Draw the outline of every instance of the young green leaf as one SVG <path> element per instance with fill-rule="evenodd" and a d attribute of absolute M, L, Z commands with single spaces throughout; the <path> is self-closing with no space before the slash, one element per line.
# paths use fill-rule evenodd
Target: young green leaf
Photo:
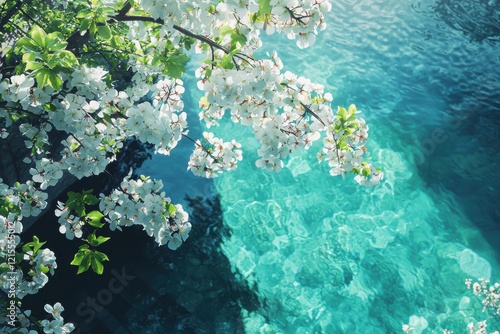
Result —
<path fill-rule="evenodd" d="M 98 228 L 102 228 L 104 225 L 101 221 L 103 217 L 103 215 L 101 212 L 97 211 L 91 211 L 86 215 L 87 221 L 88 224 L 94 227 Z"/>
<path fill-rule="evenodd" d="M 109 240 L 111 238 L 109 237 L 99 236 L 99 238 L 98 236 L 96 240 L 97 244 L 98 245 L 99 245 Z"/>
<path fill-rule="evenodd" d="M 102 26 L 98 26 L 98 34 L 102 39 L 107 40 L 111 39 L 111 31 L 107 24 L 106 24 Z"/>
<path fill-rule="evenodd" d="M 270 4 L 270 0 L 259 0 L 258 3 L 258 14 L 262 15 L 271 14 L 272 7 Z"/>
<path fill-rule="evenodd" d="M 79 266 L 80 265 L 82 261 L 85 256 L 85 254 L 84 253 L 79 251 L 74 255 L 74 259 L 72 260 L 70 264 Z"/>
<path fill-rule="evenodd" d="M 33 253 L 37 253 L 38 251 L 46 242 L 40 242 L 39 238 L 37 236 L 33 236 Z"/>
<path fill-rule="evenodd" d="M 38 270 L 46 274 L 47 273 L 49 272 L 49 267 L 48 267 L 44 265 L 39 265 L 38 268 Z"/>
<path fill-rule="evenodd" d="M 170 203 L 169 205 L 168 203 L 167 209 L 169 213 L 169 217 L 171 217 L 176 214 L 176 209 L 175 205 L 174 205 Z"/>
<path fill-rule="evenodd" d="M 45 68 L 40 68 L 36 73 L 35 77 L 39 87 L 49 86 L 51 87 L 56 91 L 58 91 L 62 86 L 63 80 L 55 73 L 51 69 L 43 67 Z"/>
<path fill-rule="evenodd" d="M 103 273 L 104 267 L 103 265 L 96 257 L 92 256 L 91 261 L 91 263 L 93 271 L 100 275 Z"/>
<path fill-rule="evenodd" d="M 46 47 L 46 38 L 47 36 L 43 29 L 36 25 L 35 25 L 32 30 L 30 34 L 30 36 L 33 40 L 39 47 L 44 48 Z"/>
<path fill-rule="evenodd" d="M 227 54 L 222 58 L 221 63 L 221 67 L 225 69 L 233 69 L 234 67 L 233 58 L 231 54 Z"/>
<path fill-rule="evenodd" d="M 98 251 L 94 251 L 94 253 L 97 259 L 102 262 L 105 261 L 109 261 L 109 259 L 107 255 L 103 253 Z"/>
<path fill-rule="evenodd" d="M 85 253 L 81 262 L 78 267 L 77 275 L 78 274 L 83 273 L 89 269 L 91 265 L 91 257 L 90 252 L 86 252 L 88 253 Z"/>

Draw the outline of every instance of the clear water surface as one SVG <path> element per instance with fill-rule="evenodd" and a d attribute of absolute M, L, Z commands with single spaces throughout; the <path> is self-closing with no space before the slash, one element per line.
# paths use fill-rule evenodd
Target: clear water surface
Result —
<path fill-rule="evenodd" d="M 316 164 L 316 149 L 294 155 L 281 173 L 269 173 L 255 168 L 257 144 L 250 133 L 229 122 L 224 123 L 218 133 L 226 139 L 234 138 L 244 143 L 244 160 L 237 171 L 220 176 L 213 183 L 184 174 L 191 144 L 182 145 L 176 158 L 155 157 L 139 171 L 163 179 L 167 190 L 177 202 L 182 202 L 183 191 L 191 195 L 206 194 L 214 187 L 221 198 L 224 222 L 232 233 L 224 238 L 221 248 L 239 279 L 250 285 L 258 296 L 262 306 L 252 311 L 242 310 L 246 333 L 398 333 L 403 323 L 409 323 L 419 332 L 432 333 L 447 328 L 462 334 L 468 321 L 484 319 L 479 302 L 464 286 L 465 277 L 500 280 L 500 200 L 499 191 L 500 66 L 498 8 L 496 1 L 462 1 L 334 0 L 326 31 L 322 32 L 314 46 L 301 52 L 284 36 L 266 38 L 268 50 L 277 49 L 287 68 L 324 85 L 334 96 L 334 104 L 345 105 L 356 103 L 370 126 L 369 148 L 373 160 L 385 170 L 385 180 L 376 189 L 366 189 L 353 181 L 330 177 L 326 166 Z M 196 122 L 198 92 L 193 91 L 186 107 L 192 111 L 191 124 Z M 194 86 L 194 78 L 190 77 L 186 86 Z"/>

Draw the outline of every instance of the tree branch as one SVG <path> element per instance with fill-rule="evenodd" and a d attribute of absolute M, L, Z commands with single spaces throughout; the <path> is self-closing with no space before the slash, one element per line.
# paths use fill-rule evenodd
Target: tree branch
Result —
<path fill-rule="evenodd" d="M 22 5 L 23 5 L 23 1 L 22 0 L 18 0 L 14 6 L 9 9 L 6 13 L 4 17 L 0 20 L 0 30 L 3 31 L 4 31 L 4 27 L 7 23 L 18 10 L 20 10 Z"/>

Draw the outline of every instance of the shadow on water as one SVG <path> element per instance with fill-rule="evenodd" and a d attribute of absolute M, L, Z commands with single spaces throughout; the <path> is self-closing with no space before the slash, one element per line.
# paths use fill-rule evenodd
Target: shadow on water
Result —
<path fill-rule="evenodd" d="M 473 41 L 479 41 L 489 40 L 498 42 L 500 39 L 500 13 L 498 10 L 500 3 L 498 0 L 439 0 L 435 7 L 435 11 L 442 21 L 454 29 L 461 31 Z"/>
<path fill-rule="evenodd" d="M 456 201 L 465 215 L 481 232 L 485 238 L 497 252 L 497 259 L 500 260 L 500 209 L 498 205 L 500 201 L 500 178 L 498 178 L 498 169 L 500 165 L 500 80 L 484 82 L 480 91 L 484 92 L 489 90 L 495 93 L 476 96 L 463 93 L 448 97 L 449 103 L 447 112 L 443 112 L 443 122 L 431 129 L 420 138 L 420 145 L 425 157 L 417 164 L 421 177 L 427 182 L 428 186 L 436 190 L 438 194 L 443 188 L 453 193 Z"/>
<path fill-rule="evenodd" d="M 500 260 L 500 210 L 498 206 L 500 202 L 500 179 L 497 174 L 500 163 L 500 73 L 498 69 L 500 59 L 495 51 L 500 38 L 500 14 L 498 10 L 499 0 L 437 0 L 430 15 L 453 29 L 464 33 L 465 38 L 461 39 L 448 32 L 450 37 L 443 33 L 443 49 L 448 50 L 446 62 L 437 65 L 448 69 L 436 79 L 444 89 L 439 90 L 445 103 L 443 111 L 438 115 L 438 120 L 419 135 L 419 142 L 422 155 L 416 162 L 420 175 L 437 194 L 451 192 L 460 209 L 479 230 L 497 253 L 497 259 Z"/>
<path fill-rule="evenodd" d="M 229 234 L 223 224 L 221 208 L 217 194 L 210 198 L 195 197 L 186 199 L 193 228 L 187 241 L 176 252 L 164 247 L 159 247 L 139 227 L 125 228 L 123 232 L 104 230 L 100 234 L 111 236 L 111 240 L 101 246 L 100 250 L 109 256 L 111 262 L 105 262 L 105 272 L 99 276 L 90 271 L 76 276 L 76 267 L 69 265 L 80 243 L 76 240 L 70 241 L 58 232 L 59 223 L 53 213 L 55 206 L 23 235 L 23 240 L 30 240 L 35 233 L 56 254 L 58 267 L 56 273 L 39 293 L 24 298 L 24 305 L 42 320 L 45 316 L 43 305 L 61 302 L 65 308 L 63 315 L 66 321 L 74 323 L 77 327 L 74 333 L 117 334 L 124 333 L 243 333 L 242 308 L 253 311 L 259 304 L 256 294 L 243 284 L 232 271 L 229 262 L 220 250 L 221 239 Z M 68 190 L 78 191 L 92 187 L 96 192 L 109 186 L 110 182 L 104 177 L 96 177 L 77 183 Z M 115 174 L 122 177 L 129 171 L 115 169 Z M 147 158 L 147 150 L 140 149 L 140 159 Z M 136 160 L 128 163 L 138 164 Z"/>
<path fill-rule="evenodd" d="M 500 201 L 500 179 L 497 171 L 500 166 L 500 74 L 492 73 L 487 81 L 480 78 L 471 78 L 468 85 L 457 90 L 447 96 L 448 105 L 446 110 L 442 114 L 442 122 L 427 131 L 420 139 L 420 145 L 425 157 L 418 166 L 420 174 L 430 187 L 437 189 L 443 187 L 454 194 L 455 199 L 469 219 L 481 232 L 491 245 L 497 252 L 497 259 L 500 260 L 500 209 L 498 205 Z"/>

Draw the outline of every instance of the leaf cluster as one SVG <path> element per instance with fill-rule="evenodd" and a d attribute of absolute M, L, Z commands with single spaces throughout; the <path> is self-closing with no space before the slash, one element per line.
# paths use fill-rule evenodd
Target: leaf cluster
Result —
<path fill-rule="evenodd" d="M 65 206 L 80 217 L 88 225 L 94 228 L 93 230 L 84 240 L 86 244 L 80 246 L 71 263 L 70 264 L 78 267 L 77 275 L 84 272 L 91 268 L 95 272 L 98 274 L 103 274 L 104 266 L 102 262 L 110 260 L 105 253 L 103 253 L 94 249 L 109 240 L 111 237 L 99 236 L 96 234 L 97 230 L 102 228 L 106 225 L 101 220 L 105 217 L 99 210 L 93 210 L 87 213 L 87 206 L 93 206 L 97 204 L 99 200 L 93 193 L 92 189 L 88 190 L 84 190 L 80 193 L 70 191 L 68 194 L 68 199 Z"/>
<path fill-rule="evenodd" d="M 22 62 L 24 66 L 24 71 L 30 71 L 35 78 L 39 87 L 49 86 L 56 90 L 61 89 L 63 82 L 61 73 L 70 73 L 78 62 L 75 55 L 70 51 L 66 50 L 67 43 L 60 32 L 45 33 L 42 28 L 38 26 L 34 26 L 27 37 L 24 37 L 18 40 L 16 47 L 20 49 L 23 54 L 22 58 Z"/>

